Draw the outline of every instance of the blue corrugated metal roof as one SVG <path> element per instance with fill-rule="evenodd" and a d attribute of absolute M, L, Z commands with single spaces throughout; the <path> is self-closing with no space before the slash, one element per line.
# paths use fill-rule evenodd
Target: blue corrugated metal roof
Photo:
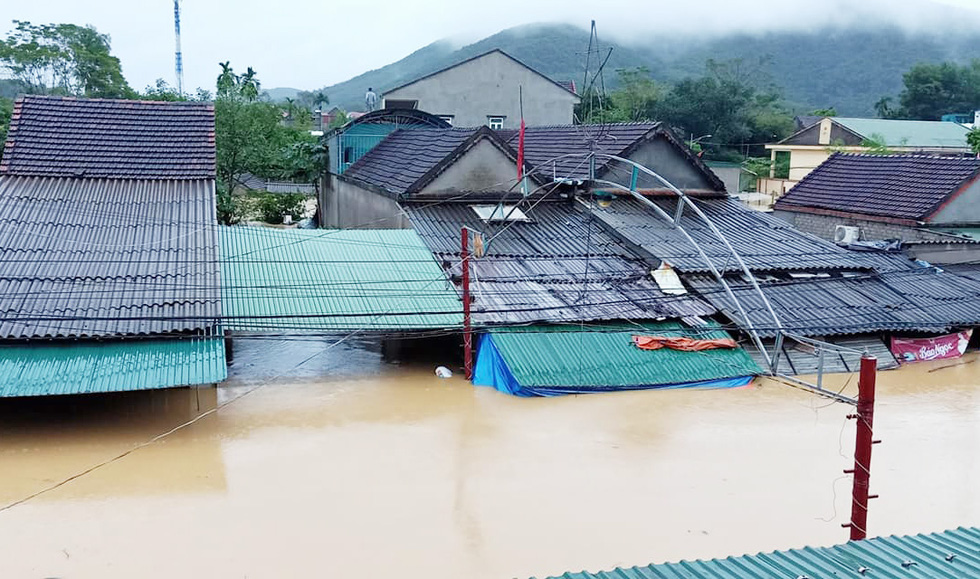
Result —
<path fill-rule="evenodd" d="M 462 302 L 442 270 L 414 230 L 285 230 L 240 226 L 220 228 L 222 303 L 225 328 L 235 331 L 292 330 L 327 331 L 457 328 L 462 326 Z"/>
<path fill-rule="evenodd" d="M 224 345 L 222 338 L 173 338 L 169 339 L 135 339 L 98 342 L 94 341 L 37 343 L 0 346 L 0 397 L 17 397 L 130 391 L 218 383 L 227 378 L 227 372 Z"/>
<path fill-rule="evenodd" d="M 980 577 L 980 527 L 961 528 L 937 533 L 882 537 L 827 547 L 811 547 L 721 559 L 686 561 L 628 568 L 617 568 L 611 571 L 594 573 L 566 573 L 549 579 L 713 579 L 721 577 L 733 579 L 820 579 L 828 577 L 862 579 L 962 579 Z"/>

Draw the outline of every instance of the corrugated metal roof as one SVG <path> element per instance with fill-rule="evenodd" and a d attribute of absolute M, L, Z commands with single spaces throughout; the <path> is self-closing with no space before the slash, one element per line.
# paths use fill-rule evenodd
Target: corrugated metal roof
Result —
<path fill-rule="evenodd" d="M 215 179 L 215 125 L 213 104 L 203 102 L 171 102 L 89 99 L 34 95 L 20 97 L 15 103 L 10 128 L 0 166 L 0 174 L 27 176 L 154 179 Z"/>
<path fill-rule="evenodd" d="M 0 338 L 111 336 L 214 330 L 220 311 L 214 182 L 209 180 L 169 180 L 87 179 L 1 176 L 0 181 L 0 321 Z"/>
<path fill-rule="evenodd" d="M 883 137 L 886 145 L 890 147 L 939 148 L 954 148 L 968 150 L 969 146 L 966 140 L 968 129 L 961 124 L 950 122 L 883 119 L 833 117 L 832 120 L 869 140 L 876 135 Z"/>
<path fill-rule="evenodd" d="M 629 324 L 548 326 L 533 326 L 491 330 L 494 342 L 518 382 L 527 387 L 570 387 L 591 388 L 597 390 L 635 386 L 689 383 L 760 374 L 761 370 L 742 348 L 684 352 L 665 348 L 651 351 L 639 349 L 632 342 L 633 335 L 681 336 L 702 339 L 726 338 L 731 337 L 714 323 L 701 328 L 692 328 L 674 321 Z"/>
<path fill-rule="evenodd" d="M 651 565 L 644 567 L 619 568 L 606 572 L 565 573 L 548 579 L 715 579 L 721 577 L 733 579 L 821 579 L 829 577 L 859 579 L 962 579 L 980 577 L 980 528 L 960 528 L 937 533 L 902 536 L 890 536 L 850 542 L 830 547 L 810 547 L 720 559 L 687 561 Z"/>
<path fill-rule="evenodd" d="M 858 269 L 869 268 L 869 264 L 861 260 L 860 254 L 850 252 L 822 239 L 795 229 L 787 223 L 770 215 L 744 207 L 734 198 L 694 200 L 697 205 L 726 237 L 750 269 L 759 271 L 772 270 Z M 710 269 L 679 230 L 636 199 L 619 197 L 607 208 L 598 208 L 593 211 L 608 227 L 655 258 L 665 261 L 684 272 L 706 272 Z M 698 215 L 686 207 L 681 223 L 688 233 L 695 239 L 719 270 L 735 271 L 738 265 L 731 253 Z M 677 198 L 650 198 L 670 215 L 674 215 Z"/>
<path fill-rule="evenodd" d="M 798 343 L 789 338 L 784 341 L 778 362 L 778 370 L 781 375 L 814 375 L 822 368 L 823 373 L 850 373 L 859 372 L 862 353 L 866 352 L 877 358 L 877 370 L 887 370 L 899 367 L 899 363 L 881 337 L 877 336 L 848 336 L 841 337 L 824 338 L 827 342 L 857 351 L 857 353 L 835 351 L 831 349 L 824 350 L 822 357 L 818 351 L 808 348 L 800 348 Z M 744 344 L 745 351 L 760 365 L 766 365 L 767 361 L 753 342 Z M 766 351 L 771 355 L 774 348 L 774 340 L 767 340 Z"/>
<path fill-rule="evenodd" d="M 524 208 L 531 221 L 489 225 L 483 222 L 467 203 L 452 203 L 406 206 L 413 225 L 426 244 L 448 270 L 459 273 L 461 228 L 465 226 L 482 234 L 487 255 L 471 261 L 474 321 L 479 324 L 522 323 L 541 321 L 579 321 L 626 319 L 689 318 L 714 314 L 714 308 L 692 295 L 671 296 L 664 294 L 650 276 L 651 264 L 608 235 L 601 224 L 568 201 L 543 201 Z"/>
<path fill-rule="evenodd" d="M 980 283 L 970 278 L 928 268 L 840 277 L 768 281 L 764 277 L 759 284 L 786 330 L 808 336 L 823 336 L 900 331 L 915 331 L 942 333 L 959 327 L 980 325 Z M 776 333 L 772 319 L 756 291 L 745 281 L 730 278 L 729 284 L 761 335 L 773 337 Z M 684 279 L 698 294 L 709 301 L 730 319 L 744 327 L 736 309 L 715 279 L 709 275 L 685 275 Z"/>
<path fill-rule="evenodd" d="M 280 230 L 268 228 L 238 226 L 220 228 L 224 328 L 237 331 L 283 330 L 290 329 L 317 331 L 350 330 L 399 330 L 433 328 L 459 328 L 462 323 L 462 304 L 455 290 L 414 230 Z"/>
<path fill-rule="evenodd" d="M 826 210 L 896 219 L 924 220 L 932 214 L 938 205 L 954 194 L 960 187 L 980 173 L 980 159 L 973 157 L 947 157 L 931 155 L 878 155 L 834 153 L 775 203 L 774 209 L 791 211 Z"/>
<path fill-rule="evenodd" d="M 114 392 L 219 383 L 227 377 L 224 344 L 222 338 L 138 339 L 103 341 L 32 343 L 28 345 L 0 345 L 0 397 L 17 397 Z"/>

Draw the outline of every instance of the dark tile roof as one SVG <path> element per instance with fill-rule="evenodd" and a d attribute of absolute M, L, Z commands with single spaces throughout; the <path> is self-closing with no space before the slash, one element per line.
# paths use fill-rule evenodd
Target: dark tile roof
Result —
<path fill-rule="evenodd" d="M 0 339 L 48 337 L 97 337 L 214 331 L 220 313 L 214 182 L 210 180 L 152 180 L 88 179 L 0 176 Z"/>
<path fill-rule="evenodd" d="M 786 222 L 767 214 L 747 208 L 734 198 L 718 199 L 696 199 L 695 203 L 725 236 L 750 269 L 758 271 L 775 270 L 851 269 L 874 268 L 861 259 L 861 255 L 841 248 L 829 242 L 795 229 Z M 608 208 L 595 210 L 596 216 L 612 231 L 653 258 L 666 261 L 683 272 L 706 272 L 710 269 L 680 230 L 656 215 L 652 209 L 633 198 L 620 196 Z M 740 268 L 731 253 L 702 219 L 689 208 L 685 208 L 681 222 L 683 226 L 711 259 L 716 268 L 723 271 L 733 271 Z M 676 208 L 676 198 L 652 197 L 653 201 L 672 217 Z"/>
<path fill-rule="evenodd" d="M 808 336 L 821 336 L 889 332 L 918 332 L 943 333 L 960 327 L 980 325 L 980 281 L 929 268 L 916 268 L 911 270 L 804 279 L 761 281 L 761 288 L 777 314 L 784 330 Z M 746 282 L 732 278 L 729 283 L 753 324 L 765 337 L 777 334 L 773 321 L 757 292 Z M 712 276 L 705 274 L 684 275 L 684 281 L 743 329 L 747 327 L 721 286 Z"/>
<path fill-rule="evenodd" d="M 358 181 L 382 188 L 395 195 L 410 194 L 424 187 L 439 169 L 446 166 L 482 137 L 493 141 L 507 153 L 512 154 L 495 134 L 487 128 L 473 129 L 437 129 L 420 128 L 408 130 L 403 129 L 394 131 L 344 172 L 343 178 Z"/>
<path fill-rule="evenodd" d="M 921 221 L 926 219 L 966 181 L 975 178 L 980 172 L 980 159 L 973 157 L 951 157 L 920 155 L 874 155 L 836 153 L 811 172 L 775 204 L 775 209 L 792 211 L 823 210 L 889 218 Z"/>
<path fill-rule="evenodd" d="M 656 132 L 661 123 L 643 122 L 639 123 L 618 123 L 598 125 L 567 125 L 527 127 L 525 131 L 525 160 L 534 167 L 541 167 L 550 179 L 554 173 L 557 178 L 588 179 L 588 165 L 584 157 L 594 148 L 598 152 L 620 156 L 624 156 L 644 138 Z M 503 134 L 510 146 L 516 151 L 519 143 L 519 133 L 512 130 Z M 596 174 L 600 177 L 610 164 L 609 159 L 597 159 Z"/>
<path fill-rule="evenodd" d="M 474 319 L 479 323 L 520 323 L 540 321 L 560 322 L 617 319 L 693 318 L 714 313 L 714 309 L 692 295 L 666 296 L 649 276 L 650 264 L 604 232 L 602 225 L 567 201 L 542 201 L 531 208 L 525 207 L 530 222 L 514 222 L 507 228 L 502 224 L 486 225 L 466 203 L 414 204 L 405 206 L 414 227 L 426 244 L 444 266 L 458 274 L 461 229 L 464 225 L 482 236 L 486 249 L 486 256 L 473 260 Z"/>
<path fill-rule="evenodd" d="M 155 179 L 213 179 L 215 175 L 215 133 L 213 104 L 197 102 L 159 102 L 70 98 L 32 95 L 20 98 L 15 102 L 10 129 L 0 165 L 0 174 L 26 176 Z"/>

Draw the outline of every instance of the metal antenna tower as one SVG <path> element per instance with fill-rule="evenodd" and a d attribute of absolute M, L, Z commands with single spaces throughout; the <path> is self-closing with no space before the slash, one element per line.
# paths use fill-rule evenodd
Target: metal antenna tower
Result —
<path fill-rule="evenodd" d="M 180 21 L 180 0 L 174 0 L 174 18 L 175 40 L 175 63 L 176 89 L 178 94 L 183 94 L 183 70 L 181 44 Z"/>

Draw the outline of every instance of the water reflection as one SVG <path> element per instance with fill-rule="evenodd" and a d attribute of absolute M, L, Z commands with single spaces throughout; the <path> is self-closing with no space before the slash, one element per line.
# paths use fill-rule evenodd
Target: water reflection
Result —
<path fill-rule="evenodd" d="M 841 542 L 849 504 L 849 480 L 837 480 L 851 461 L 854 425 L 843 418 L 851 409 L 767 380 L 736 390 L 636 392 L 543 399 L 517 399 L 454 379 L 436 379 L 431 364 L 402 366 L 383 362 L 377 349 L 329 347 L 330 340 L 282 343 L 248 340 L 237 351 L 229 380 L 201 409 L 227 404 L 179 433 L 33 501 L 0 514 L 0 576 L 130 577 L 279 577 L 283 576 L 524 577 L 576 570 Z M 980 437 L 980 394 L 975 353 L 962 361 L 925 364 L 880 374 L 876 435 L 885 441 L 874 449 L 872 491 L 880 494 L 869 518 L 872 534 L 923 532 L 980 522 L 980 489 L 976 444 Z M 0 406 L 0 494 L 8 501 L 82 470 L 200 413 L 190 390 Z M 279 374 L 262 369 L 261 355 L 276 358 Z M 825 386 L 842 387 L 846 378 L 833 375 Z"/>

